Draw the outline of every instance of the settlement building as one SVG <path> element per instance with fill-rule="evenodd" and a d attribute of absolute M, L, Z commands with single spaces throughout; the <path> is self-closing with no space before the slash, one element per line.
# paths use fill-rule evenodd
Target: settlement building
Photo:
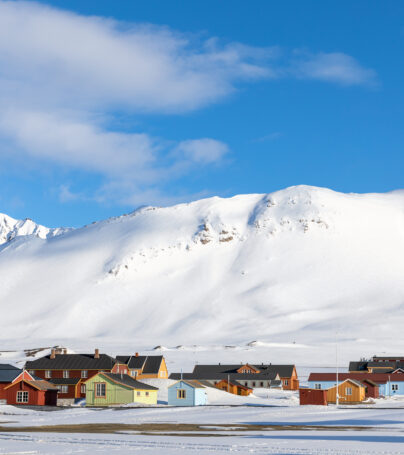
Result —
<path fill-rule="evenodd" d="M 358 381 L 351 379 L 347 379 L 338 384 L 338 389 L 339 403 L 343 404 L 349 402 L 354 403 L 361 402 L 365 400 L 365 387 Z M 327 403 L 336 403 L 337 384 L 327 390 Z"/>
<path fill-rule="evenodd" d="M 226 365 L 217 364 L 219 365 L 196 365 L 192 373 L 186 373 L 182 375 L 183 379 L 198 380 L 206 380 L 215 385 L 224 379 L 237 381 L 245 387 L 254 388 L 262 388 L 279 387 L 279 380 L 284 390 L 297 390 L 299 386 L 298 376 L 294 365 L 276 365 L 268 364 L 254 365 L 250 364 Z M 181 373 L 172 373 L 169 379 L 181 379 Z"/>
<path fill-rule="evenodd" d="M 120 363 L 117 359 L 105 354 L 100 354 L 97 348 L 93 354 L 67 354 L 66 349 L 58 350 L 52 349 L 51 354 L 36 360 L 26 362 L 25 368 L 33 375 L 46 380 L 56 385 L 59 389 L 58 400 L 59 404 L 70 404 L 70 403 L 86 397 L 86 388 L 85 381 L 95 375 L 102 371 L 108 372 L 121 373 L 125 374 L 128 370 L 126 365 Z"/>
<path fill-rule="evenodd" d="M 220 389 L 236 395 L 245 396 L 246 396 L 250 395 L 253 391 L 253 389 L 249 387 L 243 385 L 237 381 L 235 380 L 231 380 L 223 379 L 217 383 L 216 387 Z"/>
<path fill-rule="evenodd" d="M 128 369 L 128 374 L 133 377 L 139 379 L 153 378 L 168 379 L 168 372 L 165 360 L 163 356 L 141 356 L 137 353 L 132 356 L 117 356 L 116 359 L 121 363 L 126 365 Z"/>
<path fill-rule="evenodd" d="M 207 405 L 207 395 L 205 386 L 199 382 L 195 380 L 181 380 L 168 387 L 168 405 L 175 406 L 190 406 Z"/>
<path fill-rule="evenodd" d="M 86 381 L 86 406 L 102 406 L 119 405 L 135 403 L 139 403 L 151 405 L 157 404 L 157 396 L 158 388 L 140 382 L 134 379 L 130 376 L 126 374 L 102 373 L 98 373 Z"/>
<path fill-rule="evenodd" d="M 28 380 L 22 376 L 4 388 L 5 397 L 6 397 L 7 404 L 12 405 L 55 406 L 57 403 L 58 388 L 49 382 L 44 380 Z"/>

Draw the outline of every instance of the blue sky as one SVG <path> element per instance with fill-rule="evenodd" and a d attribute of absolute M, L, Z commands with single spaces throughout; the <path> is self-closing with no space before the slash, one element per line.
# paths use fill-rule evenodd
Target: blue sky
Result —
<path fill-rule="evenodd" d="M 404 6 L 401 2 L 351 1 L 330 2 L 308 1 L 209 1 L 197 2 L 157 0 L 137 1 L 81 0 L 30 2 L 0 1 L 0 211 L 16 218 L 29 217 L 47 226 L 79 226 L 92 221 L 124 213 L 144 204 L 167 205 L 213 195 L 229 196 L 240 193 L 269 192 L 299 184 L 322 186 L 345 192 L 382 192 L 403 188 L 404 98 L 403 88 Z"/>

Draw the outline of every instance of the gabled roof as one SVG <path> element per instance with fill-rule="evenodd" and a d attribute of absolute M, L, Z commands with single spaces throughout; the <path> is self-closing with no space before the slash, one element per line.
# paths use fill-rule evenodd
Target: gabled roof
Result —
<path fill-rule="evenodd" d="M 170 388 L 181 382 L 182 382 L 188 385 L 193 388 L 205 388 L 205 386 L 200 382 L 196 380 L 186 380 L 182 379 L 167 387 Z"/>
<path fill-rule="evenodd" d="M 107 370 L 112 369 L 117 362 L 116 359 L 105 354 L 99 354 L 99 358 L 95 358 L 94 353 L 90 354 L 56 354 L 54 359 L 51 359 L 49 355 L 33 361 L 26 361 L 25 368 L 29 370 L 35 370 L 39 369 L 44 370 L 48 369 L 53 370 L 58 369 L 62 370 L 66 369 L 68 370 L 73 369 L 82 370 L 80 369 L 89 370 Z"/>
<path fill-rule="evenodd" d="M 0 363 L 0 370 L 20 370 L 20 369 L 10 364 L 6 364 Z"/>
<path fill-rule="evenodd" d="M 143 374 L 158 374 L 163 358 L 163 356 L 138 356 L 117 356 L 116 358 L 118 361 L 127 365 L 129 369 L 141 369 Z"/>
<path fill-rule="evenodd" d="M 6 390 L 12 387 L 21 382 L 22 382 L 29 385 L 38 390 L 44 391 L 51 390 L 57 391 L 58 389 L 56 386 L 45 380 L 32 380 L 34 381 L 22 379 L 21 380 L 10 384 L 3 389 Z"/>
<path fill-rule="evenodd" d="M 103 376 L 109 379 L 115 383 L 134 389 L 139 390 L 159 390 L 158 388 L 141 382 L 134 379 L 130 376 L 126 374 L 104 373 L 99 373 L 98 376 Z"/>
<path fill-rule="evenodd" d="M 13 367 L 10 364 L 11 369 L 0 369 L 0 383 L 8 383 L 14 381 L 23 371 L 23 370 Z"/>
<path fill-rule="evenodd" d="M 347 382 L 356 385 L 358 387 L 364 387 L 362 383 L 356 380 L 348 378 L 349 379 L 342 380 L 344 381 L 339 382 L 338 386 L 340 387 L 342 385 Z M 336 387 L 336 385 L 330 387 L 331 389 Z"/>

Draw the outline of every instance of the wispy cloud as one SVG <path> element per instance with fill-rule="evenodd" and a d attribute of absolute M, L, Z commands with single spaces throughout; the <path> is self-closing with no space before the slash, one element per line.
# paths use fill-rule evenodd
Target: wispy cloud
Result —
<path fill-rule="evenodd" d="M 336 83 L 342 85 L 348 86 L 357 85 L 375 85 L 377 81 L 377 76 L 375 71 L 361 66 L 357 60 L 346 54 L 337 52 L 331 53 L 321 53 L 314 54 L 306 53 L 300 54 L 301 54 L 297 59 L 295 63 L 295 74 L 299 77 Z"/>
<path fill-rule="evenodd" d="M 277 47 L 259 48 L 237 43 L 222 44 L 215 36 L 204 40 L 164 27 L 119 22 L 111 19 L 83 16 L 37 3 L 0 0 L 0 154 L 7 154 L 9 159 L 20 159 L 68 169 L 77 169 L 96 174 L 104 179 L 104 183 L 93 197 L 101 201 L 107 197 L 129 202 L 134 191 L 152 200 L 161 195 L 160 185 L 202 166 L 211 166 L 222 162 L 229 153 L 229 147 L 219 140 L 207 137 L 170 141 L 136 130 L 117 131 L 110 127 L 114 113 L 136 115 L 144 113 L 170 114 L 195 110 L 220 100 L 237 90 L 240 84 L 260 80 L 286 77 L 309 78 L 347 85 L 367 84 L 375 75 L 348 55 L 338 53 L 293 55 Z M 75 200 L 77 196 L 62 184 L 60 195 L 62 201 Z"/>

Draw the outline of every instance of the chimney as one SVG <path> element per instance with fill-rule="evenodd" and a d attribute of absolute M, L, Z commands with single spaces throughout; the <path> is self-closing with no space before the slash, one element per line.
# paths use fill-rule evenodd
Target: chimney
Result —
<path fill-rule="evenodd" d="M 67 350 L 65 347 L 63 350 L 63 354 L 66 355 L 67 354 Z"/>
<path fill-rule="evenodd" d="M 51 351 L 50 359 L 55 359 L 56 353 L 55 349 L 52 348 Z"/>
<path fill-rule="evenodd" d="M 94 357 L 95 359 L 99 359 L 100 358 L 99 349 L 95 349 Z"/>
<path fill-rule="evenodd" d="M 135 354 L 135 357 L 138 357 L 139 355 L 139 353 L 137 351 Z"/>

